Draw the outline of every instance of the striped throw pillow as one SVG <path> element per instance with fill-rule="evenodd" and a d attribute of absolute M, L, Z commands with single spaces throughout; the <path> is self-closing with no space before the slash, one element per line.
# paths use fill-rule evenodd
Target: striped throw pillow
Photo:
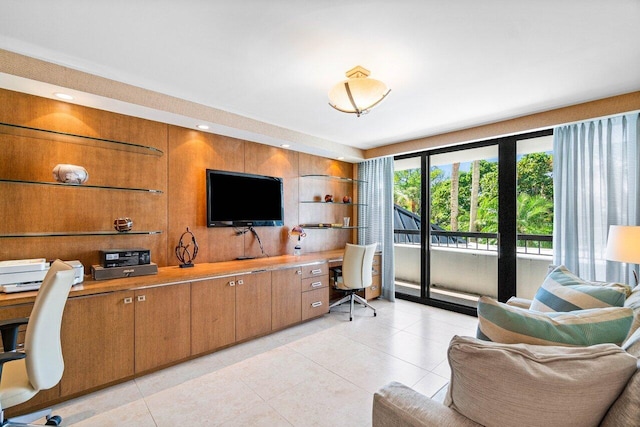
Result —
<path fill-rule="evenodd" d="M 630 329 L 634 317 L 632 309 L 623 307 L 614 307 L 555 313 L 546 313 L 531 311 L 503 304 L 488 297 L 481 297 L 478 302 L 478 325 L 477 338 L 489 341 L 504 343 L 522 343 L 544 345 L 586 346 L 603 343 L 612 343 L 620 345 L 625 339 Z"/>
<path fill-rule="evenodd" d="M 631 292 L 631 287 L 625 284 L 617 283 L 593 282 L 586 281 L 573 274 L 564 266 L 558 266 L 546 277 L 542 285 L 538 290 L 529 309 L 544 312 L 561 312 L 604 307 L 623 307 L 626 298 Z"/>

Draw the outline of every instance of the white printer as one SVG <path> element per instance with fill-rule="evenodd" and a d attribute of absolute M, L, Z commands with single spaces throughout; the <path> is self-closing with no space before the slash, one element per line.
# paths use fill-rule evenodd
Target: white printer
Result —
<path fill-rule="evenodd" d="M 0 291 L 7 293 L 35 290 L 39 289 L 50 266 L 49 262 L 42 258 L 28 259 L 0 261 Z M 73 284 L 75 285 L 83 282 L 84 274 L 84 267 L 78 260 L 65 262 L 74 268 L 75 277 Z"/>

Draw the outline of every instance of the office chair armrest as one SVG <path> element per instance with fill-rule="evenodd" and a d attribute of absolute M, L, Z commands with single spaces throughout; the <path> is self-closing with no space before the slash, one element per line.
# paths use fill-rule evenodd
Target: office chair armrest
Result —
<path fill-rule="evenodd" d="M 29 318 L 16 318 L 14 319 L 9 319 L 0 321 L 0 331 L 2 339 L 3 348 L 5 352 L 15 350 L 17 347 L 18 330 L 20 326 L 28 324 Z"/>
<path fill-rule="evenodd" d="M 334 279 L 334 283 L 337 283 L 338 279 L 342 274 L 342 270 L 341 267 L 332 267 L 334 268 L 330 268 L 330 270 L 332 273 Z"/>

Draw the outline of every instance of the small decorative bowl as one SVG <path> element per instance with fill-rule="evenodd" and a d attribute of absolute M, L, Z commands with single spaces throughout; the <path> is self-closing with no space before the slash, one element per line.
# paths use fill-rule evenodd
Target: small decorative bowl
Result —
<path fill-rule="evenodd" d="M 133 226 L 133 221 L 129 218 L 124 217 L 126 218 L 118 218 L 114 220 L 114 229 L 119 232 L 126 232 L 131 230 Z"/>

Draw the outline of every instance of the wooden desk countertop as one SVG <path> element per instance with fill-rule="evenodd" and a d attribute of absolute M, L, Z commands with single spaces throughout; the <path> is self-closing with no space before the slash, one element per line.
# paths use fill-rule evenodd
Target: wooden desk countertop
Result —
<path fill-rule="evenodd" d="M 69 298 L 127 290 L 132 290 L 163 285 L 183 283 L 217 277 L 244 274 L 261 271 L 270 271 L 307 264 L 322 263 L 334 260 L 341 260 L 344 252 L 343 248 L 342 249 L 304 254 L 299 256 L 285 255 L 244 260 L 236 260 L 212 263 L 197 263 L 191 268 L 180 268 L 176 266 L 159 267 L 158 274 L 96 281 L 90 275 L 86 275 L 83 283 L 72 287 Z M 0 292 L 0 307 L 31 303 L 35 301 L 37 291 L 31 291 L 6 294 Z"/>

